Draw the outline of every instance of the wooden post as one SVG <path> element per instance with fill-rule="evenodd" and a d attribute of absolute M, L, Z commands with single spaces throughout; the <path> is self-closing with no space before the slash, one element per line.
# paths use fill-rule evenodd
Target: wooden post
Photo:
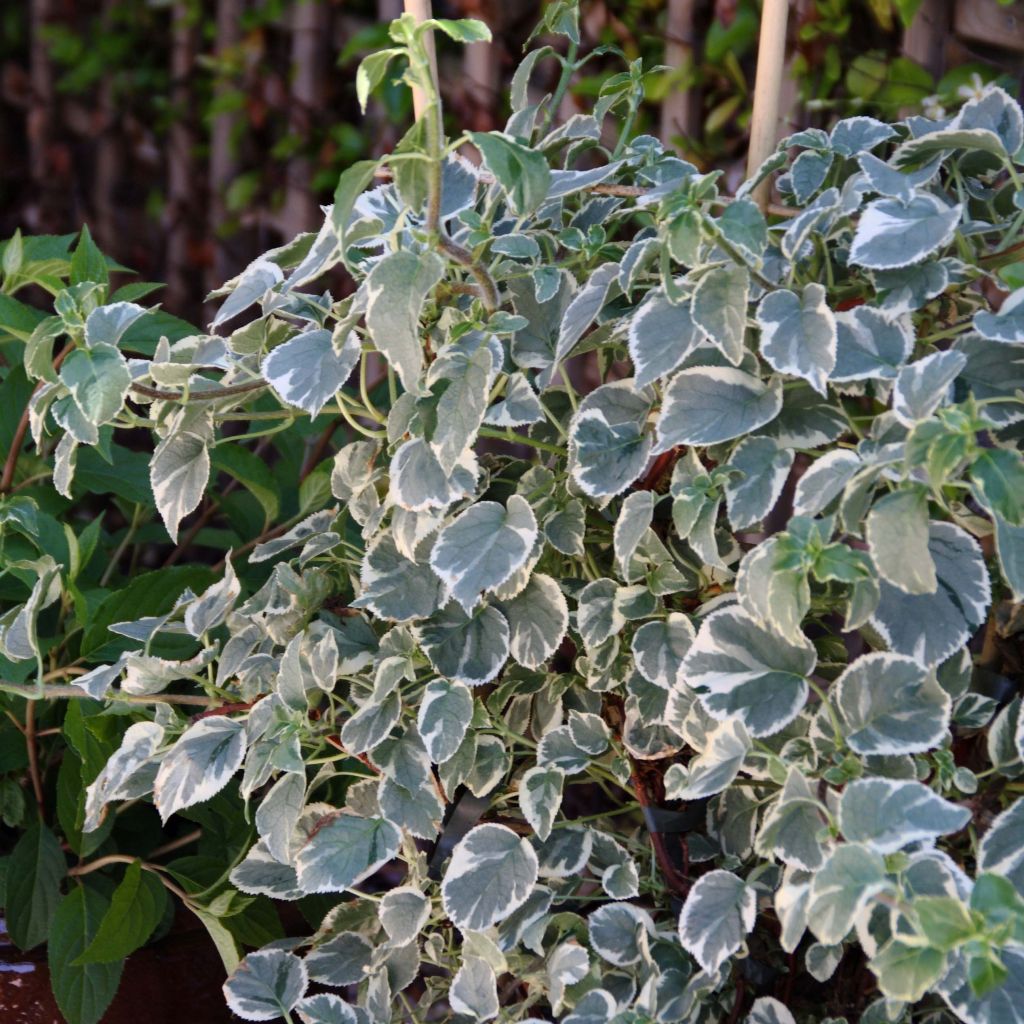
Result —
<path fill-rule="evenodd" d="M 431 0 L 404 0 L 404 9 L 406 13 L 412 14 L 419 24 L 432 17 Z M 424 40 L 430 61 L 430 69 L 436 90 L 438 82 L 438 75 L 436 51 L 433 33 L 428 31 Z M 415 117 L 418 121 L 422 116 L 427 104 L 427 97 L 421 89 L 414 88 L 413 97 Z"/>
<path fill-rule="evenodd" d="M 779 104 L 783 76 L 789 0 L 763 0 L 752 117 L 751 121 L 747 171 L 748 177 L 752 176 L 761 163 L 774 151 L 778 140 Z M 770 181 L 766 179 L 753 191 L 753 197 L 764 210 L 768 206 L 770 195 Z"/>

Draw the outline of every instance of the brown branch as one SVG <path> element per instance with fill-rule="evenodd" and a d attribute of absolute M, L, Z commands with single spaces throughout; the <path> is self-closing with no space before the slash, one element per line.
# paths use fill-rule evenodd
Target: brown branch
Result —
<path fill-rule="evenodd" d="M 678 896 L 685 897 L 691 888 L 690 882 L 681 875 L 673 863 L 665 842 L 664 833 L 648 828 L 655 859 L 670 889 Z M 644 781 L 640 775 L 636 762 L 631 759 L 631 780 L 638 802 L 645 812 L 654 808 Z"/>
<path fill-rule="evenodd" d="M 136 393 L 150 398 L 162 400 L 180 402 L 188 400 L 203 401 L 235 396 L 266 388 L 268 385 L 263 381 L 255 381 L 247 383 L 187 392 L 180 392 L 151 387 L 137 383 L 131 384 L 131 390 Z"/>

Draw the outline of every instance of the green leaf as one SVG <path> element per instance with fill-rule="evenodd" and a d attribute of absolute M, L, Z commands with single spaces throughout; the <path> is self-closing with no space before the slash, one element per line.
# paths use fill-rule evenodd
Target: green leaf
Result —
<path fill-rule="evenodd" d="M 167 901 L 166 889 L 152 872 L 142 870 L 140 861 L 136 860 L 129 865 L 122 880 L 114 892 L 110 903 L 91 941 L 74 962 L 74 966 L 120 961 L 145 944 L 163 918 Z"/>
<path fill-rule="evenodd" d="M 372 53 L 361 61 L 356 71 L 356 91 L 361 110 L 365 113 L 368 100 L 371 93 L 376 90 L 383 80 L 393 59 L 405 55 L 406 51 L 402 48 L 391 48 Z"/>
<path fill-rule="evenodd" d="M 60 885 L 66 873 L 66 861 L 59 843 L 53 833 L 41 823 L 34 823 L 27 829 L 18 841 L 11 855 L 8 867 L 6 902 L 6 928 L 11 939 L 21 950 L 27 950 L 46 942 L 50 934 L 51 924 L 60 899 Z"/>
<path fill-rule="evenodd" d="M 94 282 L 105 285 L 109 283 L 108 261 L 95 244 L 88 227 L 83 225 L 78 241 L 71 258 L 70 267 L 70 284 L 74 285 L 89 282 Z"/>
<path fill-rule="evenodd" d="M 211 451 L 211 470 L 215 472 L 224 472 L 240 483 L 256 498 L 264 512 L 266 526 L 276 519 L 280 511 L 281 494 L 278 482 L 268 467 L 265 461 L 240 445 L 221 445 Z"/>
<path fill-rule="evenodd" d="M 451 19 L 428 19 L 426 24 L 440 30 L 457 42 L 468 44 L 476 42 L 489 42 L 492 38 L 491 31 L 485 23 L 477 19 L 467 18 L 452 20 Z"/>
<path fill-rule="evenodd" d="M 517 217 L 526 217 L 535 212 L 547 197 L 551 179 L 551 173 L 547 160 L 542 152 L 524 146 L 509 135 L 499 132 L 469 132 L 468 136 L 481 153 L 486 166 L 506 194 L 512 214 Z"/>
<path fill-rule="evenodd" d="M 93 941 L 109 906 L 108 901 L 96 891 L 86 886 L 77 885 L 61 902 L 54 915 L 48 946 L 48 963 L 53 993 L 60 1011 L 69 1024 L 98 1024 L 103 1018 L 118 989 L 124 962 L 77 964 L 78 959 Z"/>
<path fill-rule="evenodd" d="M 991 512 L 1013 526 L 1024 526 L 1024 461 L 1019 452 L 1002 449 L 985 449 L 977 456 L 971 466 L 971 479 L 980 503 Z"/>
<path fill-rule="evenodd" d="M 944 951 L 952 949 L 974 935 L 977 930 L 977 925 L 969 911 L 960 900 L 952 897 L 924 896 L 916 898 L 913 902 L 913 910 L 922 933 L 933 947 Z"/>
<path fill-rule="evenodd" d="M 877 978 L 880 990 L 890 999 L 911 1003 L 917 1002 L 941 977 L 946 965 L 946 959 L 943 953 L 936 949 L 907 944 L 893 938 L 871 961 L 870 965 Z"/>

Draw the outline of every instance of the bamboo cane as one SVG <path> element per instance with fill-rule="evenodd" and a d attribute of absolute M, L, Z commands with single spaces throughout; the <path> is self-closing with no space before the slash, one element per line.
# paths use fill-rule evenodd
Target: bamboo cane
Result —
<path fill-rule="evenodd" d="M 404 0 L 404 9 L 406 13 L 412 14 L 418 24 L 432 18 L 431 0 Z M 438 74 L 435 41 L 432 32 L 428 32 L 424 40 L 430 61 L 430 69 L 436 90 L 438 82 Z M 414 112 L 417 120 L 421 118 L 427 105 L 427 97 L 422 89 L 414 88 L 413 93 Z"/>
<path fill-rule="evenodd" d="M 784 67 L 786 34 L 789 2 L 785 0 L 764 0 L 762 12 L 748 156 L 747 175 L 752 176 L 760 165 L 774 150 L 778 140 L 779 105 Z M 753 191 L 753 197 L 764 210 L 767 206 L 770 195 L 770 182 L 767 178 Z"/>

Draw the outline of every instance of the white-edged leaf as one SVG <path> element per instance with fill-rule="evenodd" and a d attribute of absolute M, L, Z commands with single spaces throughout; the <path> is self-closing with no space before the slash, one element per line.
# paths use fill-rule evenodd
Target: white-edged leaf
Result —
<path fill-rule="evenodd" d="M 380 817 L 365 818 L 345 813 L 336 813 L 321 821 L 297 854 L 295 863 L 299 884 L 306 893 L 342 892 L 369 876 L 396 855 L 402 835 L 394 824 Z"/>
<path fill-rule="evenodd" d="M 489 501 L 479 502 L 458 516 L 442 530 L 431 552 L 430 564 L 468 614 L 479 602 L 483 591 L 492 590 L 502 585 L 525 563 L 536 540 L 538 531 L 536 520 L 528 503 L 520 495 L 511 495 L 505 506 Z"/>
<path fill-rule="evenodd" d="M 256 302 L 263 299 L 264 295 L 277 284 L 283 281 L 284 275 L 279 265 L 265 258 L 261 257 L 248 265 L 240 275 L 224 287 L 231 287 L 231 293 L 217 312 L 211 324 L 211 329 L 230 320 Z"/>
<path fill-rule="evenodd" d="M 535 766 L 526 771 L 520 782 L 518 797 L 520 809 L 539 838 L 543 841 L 549 837 L 561 804 L 565 775 L 561 768 L 551 764 Z"/>
<path fill-rule="evenodd" d="M 771 422 L 782 409 L 782 380 L 776 379 L 767 385 L 759 379 L 743 371 L 729 367 L 711 367 L 699 366 L 680 371 L 670 382 L 665 392 L 662 410 L 657 423 L 658 449 L 665 450 L 676 445 L 708 445 L 729 440 L 750 433 Z"/>
<path fill-rule="evenodd" d="M 470 690 L 461 683 L 438 678 L 429 683 L 424 691 L 419 708 L 417 722 L 419 733 L 433 762 L 439 764 L 446 761 L 456 753 L 464 738 L 472 718 L 473 700 Z"/>
<path fill-rule="evenodd" d="M 761 300 L 757 312 L 757 321 L 762 331 L 760 349 L 762 356 L 778 372 L 806 379 L 819 394 L 827 395 L 827 381 L 835 368 L 837 345 L 836 320 L 826 301 L 826 290 L 821 284 L 811 283 L 804 287 L 802 295 L 783 289 L 770 292 Z"/>
<path fill-rule="evenodd" d="M 475 457 L 471 451 L 464 452 L 451 474 L 446 474 L 429 444 L 424 439 L 416 437 L 404 442 L 395 453 L 390 466 L 390 498 L 401 508 L 414 512 L 441 510 L 471 493 L 475 486 L 478 472 Z"/>
<path fill-rule="evenodd" d="M 694 800 L 714 795 L 727 788 L 735 778 L 751 746 L 751 740 L 740 719 L 728 719 L 718 724 L 708 735 L 707 744 L 701 753 L 684 768 L 678 764 L 671 765 L 665 776 L 665 790 L 667 799 Z"/>
<path fill-rule="evenodd" d="M 274 1020 L 289 1013 L 304 995 L 308 982 L 305 964 L 299 957 L 280 949 L 264 949 L 247 955 L 223 985 L 226 1000 L 231 1010 L 243 1019 L 253 1021 Z"/>
<path fill-rule="evenodd" d="M 734 265 L 712 269 L 703 276 L 694 291 L 691 309 L 693 323 L 704 332 L 707 338 L 733 366 L 739 366 L 745 351 L 744 343 L 750 282 L 749 274 L 745 268 Z"/>
<path fill-rule="evenodd" d="M 746 529 L 761 521 L 774 506 L 782 491 L 794 460 L 794 453 L 769 437 L 746 437 L 738 444 L 729 461 L 729 465 L 741 473 L 729 478 L 724 486 L 729 520 L 735 530 Z"/>
<path fill-rule="evenodd" d="M 608 262 L 591 271 L 584 285 L 573 298 L 563 316 L 555 349 L 553 363 L 538 376 L 538 385 L 543 390 L 550 385 L 563 360 L 569 356 L 606 301 L 609 290 L 619 272 L 619 264 Z"/>
<path fill-rule="evenodd" d="M 651 523 L 657 496 L 650 490 L 639 490 L 630 494 L 624 499 L 615 526 L 613 536 L 613 545 L 616 561 L 623 576 L 628 578 L 628 570 L 630 562 Z"/>
<path fill-rule="evenodd" d="M 458 343 L 445 346 L 431 365 L 427 377 L 427 383 L 436 394 L 443 387 L 434 412 L 436 422 L 429 441 L 445 476 L 453 472 L 463 452 L 474 440 L 483 419 L 492 382 L 502 357 L 501 349 L 495 339 L 476 335 L 474 344 L 469 343 L 470 339 L 463 339 Z"/>
<path fill-rule="evenodd" d="M 892 651 L 915 658 L 924 665 L 936 665 L 956 652 L 984 621 L 991 598 L 991 586 L 985 562 L 977 542 L 963 530 L 951 523 L 932 522 L 929 532 L 929 551 L 935 566 L 938 585 L 936 592 L 929 594 L 908 594 L 883 581 L 880 586 L 881 597 L 871 617 L 871 624 L 883 637 Z"/>
<path fill-rule="evenodd" d="M 903 754 L 923 752 L 937 746 L 945 735 L 950 713 L 950 698 L 916 658 L 882 652 L 871 652 L 858 658 L 847 667 L 833 685 L 835 706 L 844 727 L 846 741 L 852 750 L 861 754 Z"/>
<path fill-rule="evenodd" d="M 381 899 L 378 909 L 378 916 L 392 943 L 398 947 L 416 940 L 430 916 L 431 902 L 420 890 L 412 886 L 401 886 L 387 891 Z"/>
<path fill-rule="evenodd" d="M 261 369 L 264 377 L 282 401 L 316 417 L 344 384 L 359 360 L 362 342 L 354 331 L 347 334 L 339 350 L 335 348 L 331 331 L 323 328 L 315 328 L 299 334 L 273 349 L 263 362 Z"/>
<path fill-rule="evenodd" d="M 988 340 L 1009 344 L 1024 344 L 1024 289 L 1017 289 L 1004 300 L 998 312 L 994 313 L 989 310 L 981 310 L 974 315 L 973 325 L 976 331 Z"/>
<path fill-rule="evenodd" d="M 895 378 L 913 351 L 914 336 L 912 326 L 905 317 L 888 317 L 879 310 L 868 306 L 859 306 L 853 309 L 835 314 L 837 330 L 836 360 L 830 379 L 837 382 Z"/>
<path fill-rule="evenodd" d="M 420 334 L 420 315 L 427 296 L 443 277 L 445 266 L 440 256 L 431 252 L 417 254 L 407 250 L 390 253 L 374 266 L 364 282 L 367 293 L 366 324 L 375 347 L 383 353 L 398 375 L 404 388 L 413 395 L 421 393 L 420 376 L 424 364 L 423 346 Z"/>
<path fill-rule="evenodd" d="M 304 998 L 294 1007 L 302 1024 L 359 1024 L 359 1020 L 354 1009 L 339 996 L 332 993 L 318 993 Z"/>
<path fill-rule="evenodd" d="M 138 722 L 129 726 L 121 740 L 120 747 L 110 757 L 86 791 L 84 832 L 94 832 L 102 823 L 102 814 L 107 804 L 114 800 L 131 798 L 148 792 L 152 787 L 155 768 L 150 761 L 164 738 L 164 728 L 154 722 Z"/>
<path fill-rule="evenodd" d="M 698 693 L 705 709 L 716 719 L 722 720 L 737 715 L 753 737 L 769 736 L 787 725 L 802 709 L 808 693 L 806 676 L 813 671 L 817 659 L 813 645 L 805 639 L 799 643 L 788 642 L 738 607 L 727 607 L 713 613 L 704 621 L 682 664 L 682 679 Z"/>
<path fill-rule="evenodd" d="M 913 842 L 929 840 L 957 831 L 966 825 L 971 816 L 969 809 L 948 802 L 922 783 L 915 781 L 872 778 L 855 780 L 844 786 L 839 809 L 839 824 L 845 840 L 862 843 L 883 854 L 891 853 Z"/>
<path fill-rule="evenodd" d="M 510 629 L 509 651 L 515 661 L 526 668 L 537 669 L 544 665 L 556 651 L 564 638 L 569 620 L 569 613 L 566 599 L 556 581 L 550 576 L 534 572 L 525 587 L 515 598 L 501 605 Z"/>
<path fill-rule="evenodd" d="M 491 681 L 499 673 L 509 654 L 509 625 L 503 614 L 496 608 L 489 605 L 482 606 L 469 616 L 454 602 L 450 603 L 432 618 L 418 624 L 414 629 L 416 639 L 434 668 L 440 675 L 471 686 L 479 686 Z"/>
<path fill-rule="evenodd" d="M 935 564 L 929 549 L 928 498 L 922 489 L 892 491 L 874 503 L 866 519 L 865 534 L 875 568 L 881 578 L 898 589 L 909 594 L 934 594 L 938 586 Z"/>
<path fill-rule="evenodd" d="M 69 388 L 78 408 L 89 423 L 98 426 L 108 422 L 120 411 L 131 384 L 131 372 L 124 356 L 113 344 L 99 343 L 89 348 L 75 348 L 61 365 L 60 379 Z"/>
<path fill-rule="evenodd" d="M 760 997 L 755 1000 L 749 1013 L 745 1019 L 745 1024 L 795 1024 L 795 1020 L 789 1009 L 782 1003 L 772 997 Z"/>
<path fill-rule="evenodd" d="M 688 895 L 679 920 L 679 936 L 683 947 L 692 954 L 705 971 L 713 974 L 732 955 L 739 950 L 747 933 L 753 928 L 756 911 L 756 892 L 740 878 L 726 870 L 714 870 L 699 877 Z"/>
<path fill-rule="evenodd" d="M 809 466 L 797 482 L 793 508 L 796 515 L 813 517 L 824 511 L 843 491 L 850 480 L 862 466 L 860 456 L 847 449 L 836 449 L 828 452 Z"/>
<path fill-rule="evenodd" d="M 1024 896 L 1024 800 L 1017 799 L 1005 810 L 997 816 L 983 837 L 978 851 L 978 871 L 995 872 L 1009 879 Z"/>
<path fill-rule="evenodd" d="M 538 866 L 537 857 L 529 843 L 504 826 L 493 824 L 477 825 L 456 845 L 442 883 L 442 898 L 445 911 L 459 929 L 480 931 L 505 919 L 526 901 L 537 879 Z"/>
<path fill-rule="evenodd" d="M 821 869 L 817 871 L 812 882 L 808 907 L 808 927 L 820 942 L 830 945 L 840 943 L 851 929 L 858 914 L 870 898 L 887 887 L 885 863 L 881 855 L 860 844 L 844 843 L 835 848 Z"/>
<path fill-rule="evenodd" d="M 818 801 L 814 789 L 796 765 L 789 768 L 782 791 L 765 815 L 755 841 L 755 851 L 763 857 L 780 859 L 791 868 L 813 871 L 821 867 L 827 853 L 827 848 L 821 837 L 826 824 L 824 809 Z"/>
<path fill-rule="evenodd" d="M 650 916 L 646 910 L 628 903 L 616 903 L 599 906 L 587 919 L 588 931 L 591 946 L 602 958 L 618 966 L 629 966 L 641 960 L 646 955 L 649 938 L 654 934 L 654 926 Z"/>
<path fill-rule="evenodd" d="M 907 203 L 891 198 L 879 199 L 868 205 L 862 214 L 856 230 L 849 258 L 850 263 L 872 269 L 898 268 L 919 262 L 951 240 L 961 217 L 961 205 L 948 206 L 939 198 L 929 193 L 918 193 Z"/>
<path fill-rule="evenodd" d="M 155 502 L 171 540 L 177 542 L 180 521 L 198 506 L 202 498 L 210 477 L 210 457 L 207 434 L 181 428 L 166 436 L 156 448 L 150 463 L 150 480 Z"/>
<path fill-rule="evenodd" d="M 162 760 L 154 784 L 154 802 L 164 822 L 174 813 L 211 798 L 225 786 L 241 765 L 246 749 L 245 727 L 243 722 L 222 715 L 200 720 L 186 730 Z"/>
<path fill-rule="evenodd" d="M 486 423 L 503 427 L 514 427 L 540 422 L 544 419 L 543 411 L 540 402 L 525 376 L 517 371 L 508 376 L 502 399 L 487 409 L 484 419 Z"/>
<path fill-rule="evenodd" d="M 673 371 L 704 339 L 703 333 L 693 320 L 689 303 L 675 304 L 669 300 L 663 289 L 655 289 L 649 293 L 630 320 L 628 336 L 628 347 L 634 370 L 636 385 L 642 387 L 655 382 Z"/>
<path fill-rule="evenodd" d="M 670 612 L 665 619 L 644 623 L 635 633 L 632 642 L 632 649 L 637 669 L 649 682 L 665 689 L 676 687 L 680 681 L 683 660 L 690 649 L 696 634 L 693 625 L 686 616 L 678 612 Z"/>
<path fill-rule="evenodd" d="M 360 570 L 360 594 L 352 603 L 354 607 L 367 609 L 377 616 L 389 621 L 410 621 L 430 617 L 445 601 L 445 588 L 427 561 L 411 561 L 400 553 L 391 534 L 381 533 L 364 555 Z"/>
<path fill-rule="evenodd" d="M 84 333 L 85 344 L 89 347 L 102 343 L 117 346 L 123 335 L 134 322 L 147 313 L 147 309 L 135 303 L 122 301 L 98 307 L 90 312 L 85 320 Z"/>
<path fill-rule="evenodd" d="M 496 974 L 493 967 L 483 958 L 472 956 L 465 956 L 453 979 L 449 992 L 452 1010 L 456 1013 L 477 1021 L 490 1020 L 498 1015 L 500 1008 L 498 998 Z"/>
<path fill-rule="evenodd" d="M 946 400 L 954 381 L 967 364 L 967 358 L 962 352 L 949 350 L 933 353 L 903 367 L 897 376 L 893 393 L 893 412 L 903 425 L 912 426 L 918 421 L 929 418 Z"/>

